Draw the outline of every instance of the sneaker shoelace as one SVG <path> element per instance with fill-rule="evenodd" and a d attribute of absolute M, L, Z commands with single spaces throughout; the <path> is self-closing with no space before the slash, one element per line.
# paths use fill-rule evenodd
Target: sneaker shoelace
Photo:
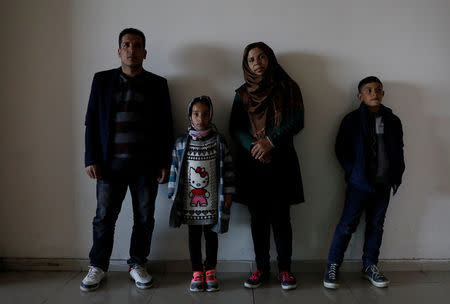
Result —
<path fill-rule="evenodd" d="M 253 272 L 250 277 L 249 279 L 252 280 L 259 280 L 261 276 L 261 272 L 258 270 L 254 272 Z"/>
<path fill-rule="evenodd" d="M 198 272 L 194 272 L 193 274 L 193 278 L 192 281 L 195 282 L 203 282 L 203 273 L 199 271 Z"/>
<path fill-rule="evenodd" d="M 139 265 L 137 265 L 130 268 L 130 271 L 134 269 L 140 277 L 146 277 L 147 275 L 147 274 L 143 266 Z"/>
<path fill-rule="evenodd" d="M 337 264 L 330 264 L 329 266 L 328 275 L 330 278 L 330 279 L 334 280 L 336 279 L 337 269 Z"/>
<path fill-rule="evenodd" d="M 282 281 L 290 282 L 295 280 L 294 276 L 290 273 L 286 271 L 284 271 L 279 274 L 279 275 Z"/>
<path fill-rule="evenodd" d="M 89 269 L 87 276 L 90 280 L 92 280 L 97 279 L 95 278 L 101 274 L 100 270 L 99 270 L 94 267 L 90 266 Z"/>
<path fill-rule="evenodd" d="M 211 271 L 207 271 L 206 274 L 206 280 L 209 281 L 214 281 L 218 280 L 216 278 L 216 271 L 214 270 L 209 270 Z"/>
<path fill-rule="evenodd" d="M 370 266 L 369 267 L 369 272 L 370 272 L 373 279 L 376 280 L 385 280 L 385 279 L 384 275 L 380 272 L 376 265 L 372 265 Z"/>

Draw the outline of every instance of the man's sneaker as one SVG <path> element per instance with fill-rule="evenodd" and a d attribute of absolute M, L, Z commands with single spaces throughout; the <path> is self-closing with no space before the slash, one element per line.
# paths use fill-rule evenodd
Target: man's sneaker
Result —
<path fill-rule="evenodd" d="M 286 290 L 295 289 L 297 286 L 296 278 L 294 276 L 291 272 L 285 271 L 281 271 L 278 276 L 278 280 L 280 281 L 282 289 Z"/>
<path fill-rule="evenodd" d="M 324 287 L 332 289 L 336 289 L 339 288 L 338 274 L 339 270 L 339 265 L 334 263 L 330 264 L 327 264 L 326 270 L 324 276 L 323 283 Z"/>
<path fill-rule="evenodd" d="M 384 273 L 380 272 L 376 265 L 370 265 L 364 268 L 363 269 L 363 277 L 369 280 L 374 286 L 382 288 L 388 286 L 390 282 L 383 274 Z"/>
<path fill-rule="evenodd" d="M 205 275 L 206 277 L 206 291 L 210 292 L 219 290 L 219 287 L 218 282 L 216 276 L 216 269 L 211 269 L 213 270 L 208 270 Z"/>
<path fill-rule="evenodd" d="M 258 270 L 250 274 L 249 278 L 244 282 L 244 286 L 247 288 L 258 288 L 262 283 L 268 279 L 268 272 L 262 272 Z"/>
<path fill-rule="evenodd" d="M 204 273 L 201 271 L 196 271 L 192 273 L 194 274 L 193 275 L 190 286 L 190 291 L 195 292 L 204 291 L 205 289 L 205 280 Z"/>
<path fill-rule="evenodd" d="M 133 280 L 134 280 L 137 287 L 137 288 L 142 289 L 146 289 L 151 287 L 153 283 L 153 281 L 152 277 L 147 271 L 144 265 L 140 265 L 134 264 L 136 265 L 132 265 L 129 269 L 129 273 L 132 279 Z"/>
<path fill-rule="evenodd" d="M 101 281 L 105 276 L 105 272 L 101 269 L 97 267 L 93 266 L 89 266 L 89 268 L 88 273 L 82 281 L 80 285 L 80 290 L 84 291 L 85 292 L 96 290 L 99 286 Z"/>

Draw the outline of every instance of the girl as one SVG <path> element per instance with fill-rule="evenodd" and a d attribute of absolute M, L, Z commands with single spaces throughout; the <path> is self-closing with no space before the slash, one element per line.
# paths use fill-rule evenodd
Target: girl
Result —
<path fill-rule="evenodd" d="M 188 112 L 190 123 L 188 132 L 178 137 L 175 143 L 172 155 L 172 161 L 168 191 L 169 198 L 173 200 L 170 218 L 170 227 L 179 227 L 183 222 L 189 226 L 189 247 L 193 276 L 190 287 L 190 291 L 215 291 L 219 290 L 216 274 L 218 243 L 217 233 L 224 233 L 228 231 L 231 201 L 231 196 L 234 192 L 232 162 L 226 141 L 217 131 L 211 121 L 213 112 L 211 99 L 207 96 L 203 96 L 192 99 L 188 107 Z M 202 261 L 201 241 L 202 232 L 205 238 L 206 259 L 203 266 Z"/>

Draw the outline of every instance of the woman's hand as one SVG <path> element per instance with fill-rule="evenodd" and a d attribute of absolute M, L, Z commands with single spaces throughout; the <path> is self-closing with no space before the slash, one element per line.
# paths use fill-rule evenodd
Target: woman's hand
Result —
<path fill-rule="evenodd" d="M 269 153 L 267 153 L 262 157 L 258 160 L 265 164 L 267 164 L 271 162 L 272 158 L 270 151 Z"/>
<path fill-rule="evenodd" d="M 267 137 L 258 140 L 252 143 L 253 146 L 251 150 L 252 157 L 253 157 L 258 160 L 262 160 L 273 148 L 274 147 L 270 141 Z"/>

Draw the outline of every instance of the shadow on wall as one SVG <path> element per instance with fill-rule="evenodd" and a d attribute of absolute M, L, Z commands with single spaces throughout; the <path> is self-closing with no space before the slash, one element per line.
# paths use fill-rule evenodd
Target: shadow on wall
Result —
<path fill-rule="evenodd" d="M 389 230 L 386 233 L 386 241 L 393 242 L 399 239 L 405 239 L 406 244 L 397 241 L 397 245 L 406 248 L 419 248 L 423 246 L 420 237 L 422 222 L 434 208 L 428 204 L 430 200 L 429 193 L 434 193 L 441 184 L 442 178 L 448 177 L 448 142 L 447 146 L 447 153 L 436 147 L 436 143 L 446 144 L 439 140 L 436 128 L 442 121 L 438 121 L 428 112 L 427 105 L 431 103 L 425 95 L 426 89 L 413 84 L 394 82 L 385 82 L 384 85 L 386 94 L 383 103 L 392 109 L 395 114 L 401 118 L 404 136 L 404 149 L 406 168 L 401 186 L 396 196 L 392 197 L 386 220 L 387 228 L 394 232 L 400 231 L 400 235 L 393 236 L 392 241 L 389 237 Z M 405 258 L 421 258 L 416 256 L 411 257 L 405 252 Z M 404 238 L 405 235 L 414 236 L 410 238 Z M 447 185 L 446 193 L 449 194 Z"/>
<path fill-rule="evenodd" d="M 305 196 L 305 203 L 301 205 L 292 207 L 291 213 L 294 235 L 293 249 L 294 259 L 314 259 L 326 256 L 330 240 L 342 206 L 345 187 L 341 170 L 334 153 L 334 143 L 340 121 L 346 112 L 351 101 L 348 97 L 346 92 L 338 89 L 329 75 L 330 65 L 339 65 L 335 58 L 332 59 L 309 53 L 297 53 L 293 52 L 277 54 L 278 61 L 285 70 L 299 85 L 302 91 L 305 109 L 305 127 L 294 139 L 302 173 Z M 305 248 L 309 253 L 308 257 L 304 255 Z M 335 100 L 344 101 L 339 103 Z M 274 251 L 271 255 L 276 256 Z"/>
<path fill-rule="evenodd" d="M 75 193 L 74 188 L 75 167 L 80 164 L 75 158 L 75 147 L 74 136 L 72 85 L 73 81 L 71 61 L 72 53 L 71 28 L 71 4 L 62 4 L 58 2 L 40 3 L 18 1 L 5 3 L 4 9 L 9 17 L 5 14 L 2 37 L 15 47 L 5 49 L 3 66 L 8 72 L 1 79 L 2 113 L 6 113 L 1 122 L 2 130 L 10 130 L 2 139 L 9 144 L 3 146 L 1 156 L 4 161 L 0 176 L 3 200 L 8 203 L 0 206 L 0 227 L 3 232 L 0 242 L 0 256 L 29 257 L 46 257 L 55 255 L 70 256 L 77 243 L 74 202 Z"/>
<path fill-rule="evenodd" d="M 426 189 L 430 186 L 423 183 L 423 175 L 432 176 L 430 164 L 432 159 L 422 160 L 424 146 L 431 146 L 431 141 L 424 145 L 421 141 L 419 146 L 414 146 L 420 142 L 414 139 L 419 137 L 427 141 L 431 139 L 426 135 L 429 134 L 430 119 L 425 116 L 425 102 L 421 89 L 411 85 L 402 83 L 382 82 L 386 93 L 382 103 L 392 109 L 394 114 L 398 116 L 402 122 L 404 135 L 406 171 L 403 177 L 403 182 L 397 194 L 391 197 L 390 205 L 385 220 L 384 244 L 381 249 L 380 258 L 400 258 L 391 255 L 390 251 L 399 252 L 395 247 L 412 248 L 420 247 L 417 230 L 426 211 L 425 205 L 422 203 L 426 201 Z M 345 258 L 360 259 L 363 247 L 365 226 L 365 214 L 363 214 L 358 228 L 354 234 L 346 252 Z M 417 238 L 404 238 L 405 235 L 415 235 Z M 417 258 L 413 256 L 408 256 L 406 252 L 404 258 Z M 424 123 L 417 124 L 418 120 Z"/>
<path fill-rule="evenodd" d="M 175 130 L 179 133 L 183 132 L 188 127 L 187 112 L 187 105 L 192 98 L 201 95 L 207 95 L 211 97 L 213 101 L 215 114 L 213 120 L 223 134 L 227 134 L 229 114 L 231 110 L 231 105 L 234 89 L 231 84 L 229 92 L 222 91 L 224 84 L 231 83 L 241 72 L 232 68 L 241 65 L 232 64 L 237 61 L 234 55 L 225 47 L 221 47 L 213 45 L 191 44 L 176 49 L 172 55 L 174 63 L 180 66 L 181 73 L 169 79 L 169 81 L 175 125 Z"/>
<path fill-rule="evenodd" d="M 232 70 L 233 54 L 224 47 L 212 45 L 192 44 L 188 44 L 174 50 L 169 56 L 170 61 L 177 65 L 179 72 L 176 76 L 170 77 L 168 81 L 171 98 L 171 102 L 174 125 L 174 132 L 176 137 L 187 131 L 189 123 L 187 111 L 187 107 L 192 98 L 202 95 L 207 95 L 212 98 L 214 107 L 213 121 L 223 135 L 228 135 L 228 127 L 229 113 L 231 110 L 231 100 L 232 92 L 221 92 L 220 89 L 224 83 L 231 83 L 231 78 L 237 74 Z M 169 213 L 167 209 L 167 199 L 161 194 L 166 194 L 166 184 L 160 188 L 156 211 L 157 215 L 167 218 L 163 220 L 161 230 L 157 225 L 154 236 L 155 241 L 161 240 L 165 244 L 162 246 L 153 246 L 152 251 L 152 255 L 157 256 L 164 256 L 166 248 L 178 248 L 180 243 L 186 243 L 186 237 L 185 226 L 181 229 L 168 229 L 168 219 Z M 160 210 L 158 206 L 164 206 Z M 178 255 L 172 258 L 180 258 Z"/>

